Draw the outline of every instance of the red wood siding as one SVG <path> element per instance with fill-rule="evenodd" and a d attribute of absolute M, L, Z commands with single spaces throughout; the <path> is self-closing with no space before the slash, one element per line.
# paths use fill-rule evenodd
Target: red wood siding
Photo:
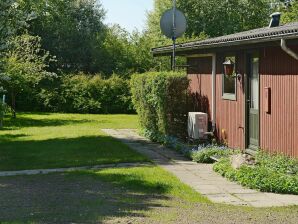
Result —
<path fill-rule="evenodd" d="M 243 86 L 241 82 L 237 81 L 237 101 L 226 100 L 222 99 L 222 68 L 223 58 L 218 54 L 217 60 L 216 93 L 216 119 L 217 135 L 220 140 L 227 143 L 230 147 L 237 148 L 244 148 L 244 121 L 243 114 L 244 116 L 243 93 Z M 190 86 L 191 93 L 200 97 L 194 98 L 194 111 L 207 112 L 210 121 L 211 116 L 212 106 L 212 57 L 207 57 L 205 58 L 189 58 L 188 63 L 191 67 L 188 71 L 188 76 L 191 81 Z M 239 72 L 242 72 L 245 65 L 243 55 L 237 55 L 237 68 Z M 202 98 L 205 103 L 207 101 L 209 106 L 207 110 L 204 103 L 200 102 Z M 195 105 L 203 105 L 201 108 Z"/>
<path fill-rule="evenodd" d="M 291 156 L 298 157 L 298 62 L 286 54 L 278 47 L 269 47 L 260 49 L 260 140 L 260 147 L 271 152 L 281 152 Z M 244 85 L 241 81 L 237 81 L 237 100 L 234 101 L 222 99 L 222 71 L 223 55 L 217 53 L 216 100 L 216 126 L 217 137 L 231 147 L 245 149 L 245 100 Z M 207 112 L 210 120 L 212 108 L 212 60 L 210 56 L 205 58 L 189 58 L 188 62 L 192 67 L 188 69 L 188 76 L 191 80 L 190 89 L 194 96 L 194 111 L 198 111 Z M 246 51 L 240 51 L 236 53 L 237 73 L 246 74 Z M 271 87 L 271 113 L 266 113 L 264 103 L 265 91 L 265 87 Z M 294 47 L 294 51 L 298 52 L 298 47 Z"/>
<path fill-rule="evenodd" d="M 271 152 L 285 153 L 289 155 L 298 157 L 298 61 L 289 56 L 278 47 L 274 48 L 268 48 L 261 51 L 260 60 L 260 106 L 260 147 Z M 263 105 L 264 101 L 265 87 L 271 87 L 271 113 L 265 113 Z M 297 47 L 293 49 L 298 53 L 298 49 Z"/>
<path fill-rule="evenodd" d="M 187 63 L 191 66 L 188 70 L 188 76 L 190 80 L 190 89 L 192 96 L 194 104 L 193 111 L 197 111 L 204 112 L 208 114 L 208 118 L 210 121 L 211 117 L 212 105 L 212 78 L 211 74 L 212 70 L 212 59 L 211 57 L 208 57 L 204 58 L 189 58 Z"/>
<path fill-rule="evenodd" d="M 245 141 L 244 140 L 244 96 L 243 92 L 244 90 L 242 82 L 237 80 L 237 94 L 236 101 L 228 100 L 222 98 L 222 86 L 223 60 L 223 55 L 217 55 L 217 66 L 216 89 L 216 120 L 217 134 L 220 140 L 228 144 L 229 147 L 238 148 L 244 148 Z M 237 73 L 241 73 L 243 74 L 245 66 L 244 56 L 240 51 L 236 56 L 236 67 Z"/>

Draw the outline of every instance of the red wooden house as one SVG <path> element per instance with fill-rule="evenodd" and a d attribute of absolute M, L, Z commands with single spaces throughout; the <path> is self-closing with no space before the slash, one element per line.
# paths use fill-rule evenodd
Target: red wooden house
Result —
<path fill-rule="evenodd" d="M 177 49 L 177 55 L 186 56 L 188 65 L 187 74 L 191 81 L 190 90 L 195 98 L 194 105 L 194 110 L 208 113 L 210 121 L 217 136 L 231 147 L 252 150 L 259 148 L 274 152 L 281 152 L 291 156 L 298 157 L 298 22 L 280 26 L 262 28 L 215 38 L 178 44 Z M 153 56 L 171 55 L 173 46 L 164 46 L 152 49 Z"/>

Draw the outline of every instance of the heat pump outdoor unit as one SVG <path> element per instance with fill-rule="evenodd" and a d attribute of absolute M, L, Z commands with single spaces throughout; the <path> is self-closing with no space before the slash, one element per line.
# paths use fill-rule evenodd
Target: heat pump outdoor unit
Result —
<path fill-rule="evenodd" d="M 197 140 L 202 139 L 206 139 L 207 137 L 206 132 L 207 134 L 208 128 L 208 116 L 206 113 L 198 112 L 189 112 L 188 117 L 188 132 L 189 138 L 191 138 Z"/>

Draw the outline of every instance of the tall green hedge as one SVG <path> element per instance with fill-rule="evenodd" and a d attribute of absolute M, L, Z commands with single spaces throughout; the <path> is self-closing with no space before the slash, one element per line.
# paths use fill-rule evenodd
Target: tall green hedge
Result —
<path fill-rule="evenodd" d="M 131 97 L 129 85 L 129 81 L 115 75 L 111 76 L 109 79 L 105 79 L 98 75 L 93 76 L 84 74 L 73 75 L 63 76 L 60 80 L 60 82 L 57 88 L 43 89 L 40 91 L 36 97 L 39 102 L 43 104 L 41 106 L 44 110 L 49 111 L 83 113 L 107 113 L 111 114 L 120 113 L 133 113 L 134 111 L 131 101 Z"/>
<path fill-rule="evenodd" d="M 132 75 L 131 82 L 132 101 L 139 116 L 141 128 L 142 128 L 146 136 L 156 141 L 160 140 L 159 137 L 164 136 L 176 136 L 180 138 L 186 137 L 187 125 L 187 117 L 189 97 L 188 91 L 189 81 L 186 75 L 181 73 L 167 72 L 149 72 L 151 73 L 137 74 Z"/>

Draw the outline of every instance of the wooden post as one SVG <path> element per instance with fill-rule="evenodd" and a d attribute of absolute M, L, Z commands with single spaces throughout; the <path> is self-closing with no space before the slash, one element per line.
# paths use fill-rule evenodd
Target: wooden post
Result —
<path fill-rule="evenodd" d="M 16 118 L 16 96 L 14 92 L 14 90 L 12 90 L 12 95 L 11 96 L 12 100 L 11 98 L 12 102 L 12 106 L 11 104 L 12 112 L 12 117 L 15 118 Z"/>
<path fill-rule="evenodd" d="M 3 127 L 4 113 L 4 111 L 5 107 L 4 109 L 5 99 L 5 95 L 3 95 L 2 100 L 0 102 L 0 129 L 4 128 Z"/>

